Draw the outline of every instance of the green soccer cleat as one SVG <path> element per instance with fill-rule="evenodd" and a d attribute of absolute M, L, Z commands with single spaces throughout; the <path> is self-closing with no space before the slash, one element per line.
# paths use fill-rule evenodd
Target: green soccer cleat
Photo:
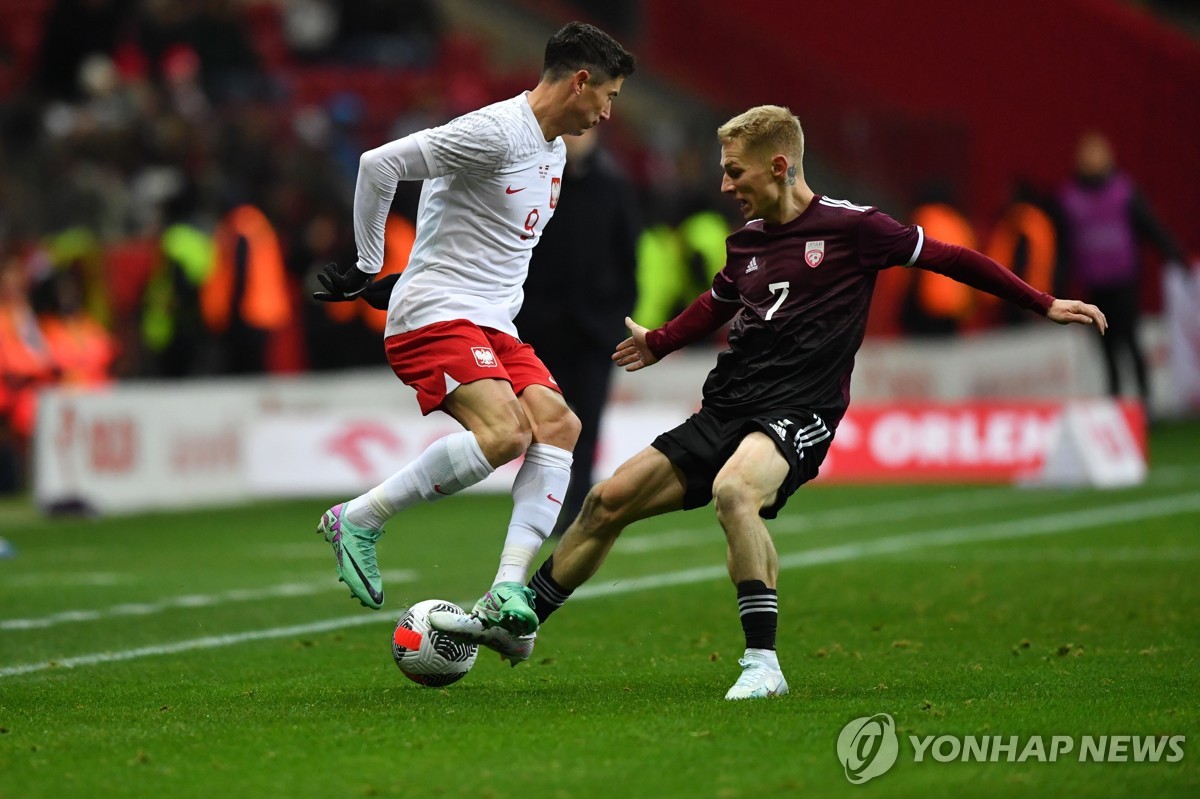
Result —
<path fill-rule="evenodd" d="M 482 622 L 485 628 L 500 627 L 517 636 L 526 636 L 537 632 L 539 622 L 533 607 L 535 595 L 532 589 L 514 581 L 496 583 L 473 607 L 472 614 Z"/>
<path fill-rule="evenodd" d="M 429 625 L 456 642 L 484 646 L 498 652 L 503 660 L 508 662 L 514 667 L 531 657 L 538 633 L 517 636 L 498 626 L 486 627 L 478 616 L 458 613 L 435 611 L 428 614 Z"/>
<path fill-rule="evenodd" d="M 383 531 L 355 526 L 344 518 L 347 503 L 341 503 L 327 510 L 322 517 L 317 530 L 332 547 L 336 557 L 339 580 L 345 583 L 350 589 L 352 597 L 357 598 L 363 606 L 374 609 L 381 608 L 384 598 L 381 576 L 377 565 L 375 545 Z"/>

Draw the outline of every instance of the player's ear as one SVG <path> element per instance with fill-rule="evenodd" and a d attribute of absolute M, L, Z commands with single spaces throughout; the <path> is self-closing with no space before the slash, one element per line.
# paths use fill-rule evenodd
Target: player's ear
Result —
<path fill-rule="evenodd" d="M 787 174 L 789 166 L 789 160 L 784 154 L 776 154 L 771 159 L 771 172 L 772 176 L 778 179 L 784 178 Z"/>
<path fill-rule="evenodd" d="M 577 96 L 581 94 L 585 85 L 590 77 L 589 71 L 585 69 L 581 69 L 576 71 L 572 77 L 571 82 L 572 93 Z"/>

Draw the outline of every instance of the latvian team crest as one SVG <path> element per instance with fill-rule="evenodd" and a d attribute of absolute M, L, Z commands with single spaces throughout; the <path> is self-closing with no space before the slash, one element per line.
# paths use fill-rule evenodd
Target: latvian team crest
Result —
<path fill-rule="evenodd" d="M 817 267 L 823 261 L 825 254 L 825 240 L 815 241 L 806 242 L 805 249 L 805 260 L 808 265 L 813 268 Z"/>

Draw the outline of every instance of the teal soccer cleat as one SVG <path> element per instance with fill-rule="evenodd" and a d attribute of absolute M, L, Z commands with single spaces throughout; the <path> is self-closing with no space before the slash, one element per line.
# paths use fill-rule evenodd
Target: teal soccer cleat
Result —
<path fill-rule="evenodd" d="M 535 595 L 531 589 L 517 582 L 502 582 L 494 585 L 474 606 L 471 615 L 479 619 L 485 627 L 501 627 L 515 636 L 526 636 L 537 632 L 539 622 L 533 607 Z"/>
<path fill-rule="evenodd" d="M 378 610 L 384 602 L 384 595 L 381 576 L 377 564 L 375 545 L 383 531 L 355 526 L 344 518 L 346 503 L 341 503 L 331 508 L 324 513 L 316 530 L 332 545 L 337 562 L 338 578 L 350 588 L 352 597 L 357 598 L 363 606 Z"/>

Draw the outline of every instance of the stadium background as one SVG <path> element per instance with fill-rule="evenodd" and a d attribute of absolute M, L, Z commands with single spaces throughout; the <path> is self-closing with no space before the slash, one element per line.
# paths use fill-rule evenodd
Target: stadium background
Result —
<path fill-rule="evenodd" d="M 0 293 L 9 316 L 35 309 L 85 341 L 42 360 L 6 355 L 0 466 L 0 559 L 0 795 L 204 795 L 248 783 L 259 794 L 323 795 L 344 785 L 309 764 L 297 728 L 362 754 L 332 756 L 353 792 L 398 793 L 397 751 L 414 783 L 450 795 L 486 795 L 506 771 L 463 774 L 453 766 L 461 746 L 491 747 L 484 706 L 522 702 L 547 772 L 525 788 L 530 796 L 596 795 L 604 781 L 635 796 L 648 784 L 658 796 L 834 794 L 849 788 L 831 751 L 838 729 L 853 716 L 893 708 L 919 731 L 1197 733 L 1197 597 L 1186 575 L 1195 558 L 1198 396 L 1177 356 L 1195 344 L 1194 307 L 1165 295 L 1160 254 L 1147 250 L 1141 292 L 1153 388 L 1147 433 L 1136 408 L 1121 416 L 1150 467 L 1126 489 L 1036 493 L 1008 487 L 1030 464 L 947 461 L 927 440 L 955 441 L 959 455 L 986 448 L 1021 413 L 1035 437 L 1048 409 L 1103 395 L 1100 358 L 1086 331 L 1051 328 L 974 301 L 931 330 L 912 315 L 913 289 L 895 269 L 881 282 L 854 381 L 855 401 L 873 414 L 908 413 L 916 421 L 900 434 L 919 454 L 861 485 L 819 486 L 780 523 L 781 549 L 798 571 L 786 571 L 783 640 L 799 673 L 799 700 L 768 711 L 776 738 L 754 747 L 762 722 L 712 708 L 738 645 L 722 576 L 720 532 L 706 510 L 644 526 L 572 624 L 543 643 L 537 668 L 508 674 L 482 662 L 458 692 L 438 699 L 399 690 L 372 620 L 348 613 L 310 528 L 330 497 L 366 486 L 443 427 L 421 427 L 383 361 L 378 314 L 310 302 L 316 268 L 353 257 L 350 204 L 358 155 L 367 148 L 533 86 L 545 38 L 567 19 L 584 18 L 610 30 L 640 58 L 602 139 L 635 183 L 646 230 L 669 237 L 684 255 L 641 263 L 639 320 L 663 319 L 702 288 L 713 265 L 680 232 L 700 213 L 737 224 L 719 188 L 714 126 L 753 103 L 789 104 L 807 127 L 807 176 L 816 190 L 908 218 L 925 198 L 950 199 L 987 253 L 1018 185 L 1041 206 L 1069 174 L 1080 133 L 1100 129 L 1188 255 L 1199 252 L 1200 19 L 1186 2 L 1127 3 L 1104 0 L 818 4 L 762 1 L 744 9 L 678 0 L 566 3 L 547 0 L 335 3 L 318 0 L 0 0 Z M 388 539 L 393 597 L 466 599 L 485 576 L 497 547 L 504 497 L 473 496 L 417 514 L 410 524 L 429 533 Z M 1023 791 L 1194 796 L 1196 772 L 1188 760 L 1173 770 L 897 769 L 893 795 L 1016 795 Z M 598 474 L 693 406 L 719 340 L 616 382 L 609 427 L 618 427 Z M 240 237 L 251 248 L 260 302 L 212 312 L 237 289 L 213 279 L 217 250 Z M 338 471 L 287 445 L 328 431 L 362 440 Z M 587 769 L 567 742 L 592 734 L 559 716 L 572 706 L 613 740 Z M 403 243 L 417 191 L 400 191 L 390 237 Z M 643 614 L 639 578 L 661 602 L 643 638 L 630 629 Z M 949 546 L 929 561 L 963 573 L 941 582 L 908 548 Z M 226 746 L 197 743 L 238 717 L 248 726 Z M 1058 268 L 1035 277 L 1069 292 L 1069 277 Z M 366 746 L 342 731 L 358 726 L 378 736 Z M 290 770 L 269 780 L 268 751 Z M 1052 676 L 1021 670 L 1039 656 Z M 1041 550 L 1027 536 L 1063 535 Z M 655 690 L 677 707 L 664 719 Z M 220 761 L 212 779 L 192 770 Z M 247 709 L 257 691 L 270 707 Z"/>

